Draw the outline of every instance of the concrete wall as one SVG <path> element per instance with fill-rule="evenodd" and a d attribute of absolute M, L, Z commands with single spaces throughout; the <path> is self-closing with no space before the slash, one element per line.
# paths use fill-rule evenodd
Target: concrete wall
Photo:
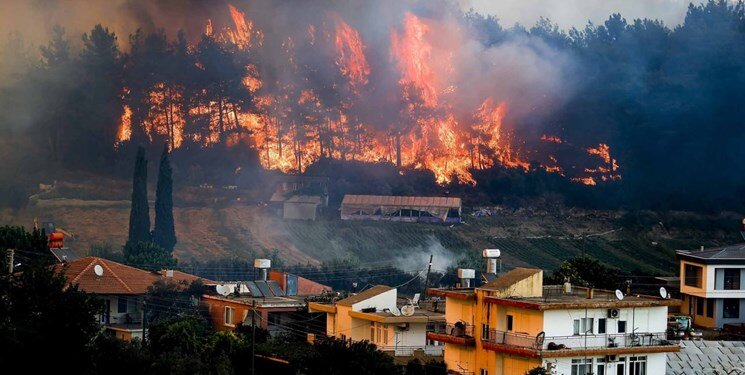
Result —
<path fill-rule="evenodd" d="M 603 365 L 605 368 L 605 374 L 612 375 L 619 373 L 617 368 L 622 366 L 624 375 L 629 374 L 631 355 L 621 355 L 616 357 L 616 361 L 604 362 L 605 357 L 588 357 L 592 362 L 592 372 L 598 374 L 598 365 Z M 651 354 L 641 355 L 646 357 L 646 374 L 654 375 L 659 374 L 665 374 L 666 370 L 666 353 L 655 353 Z M 549 364 L 554 366 L 557 375 L 571 375 L 572 359 L 584 359 L 584 357 L 578 358 L 570 358 L 556 358 L 548 359 L 543 361 L 543 366 L 548 368 Z"/>
<path fill-rule="evenodd" d="M 628 308 L 620 309 L 619 319 L 612 319 L 608 318 L 608 309 L 603 309 L 549 310 L 544 312 L 544 322 L 543 331 L 545 331 L 546 337 L 571 336 L 574 334 L 574 320 L 584 318 L 593 318 L 593 331 L 597 336 L 598 330 L 598 320 L 606 318 L 606 334 L 618 334 L 618 321 L 626 321 L 626 333 L 631 333 L 636 327 L 636 333 L 653 332 L 665 332 L 667 328 L 667 306 L 660 306 L 658 307 Z"/>
<path fill-rule="evenodd" d="M 356 311 L 360 311 L 366 308 L 375 307 L 379 311 L 396 306 L 397 292 L 395 288 L 390 290 L 354 304 L 352 306 L 352 310 Z"/>
<path fill-rule="evenodd" d="M 127 301 L 127 307 L 126 311 L 119 311 L 118 301 L 120 296 L 114 295 L 99 295 L 100 298 L 109 303 L 109 324 L 127 324 L 127 316 L 129 316 L 133 322 L 142 322 L 142 308 L 143 296 L 137 295 L 122 295 L 121 298 L 125 298 Z"/>

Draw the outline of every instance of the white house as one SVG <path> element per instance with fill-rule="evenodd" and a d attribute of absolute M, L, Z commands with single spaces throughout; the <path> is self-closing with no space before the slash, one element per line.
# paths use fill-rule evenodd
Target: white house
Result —
<path fill-rule="evenodd" d="M 352 296 L 329 304 L 309 302 L 309 312 L 325 312 L 327 316 L 327 336 L 356 341 L 368 341 L 375 344 L 380 349 L 403 361 L 411 357 L 442 357 L 442 347 L 440 343 L 427 340 L 426 333 L 438 325 L 444 325 L 444 312 L 429 307 L 420 308 L 418 301 L 398 300 L 397 289 L 386 286 L 378 285 Z"/>

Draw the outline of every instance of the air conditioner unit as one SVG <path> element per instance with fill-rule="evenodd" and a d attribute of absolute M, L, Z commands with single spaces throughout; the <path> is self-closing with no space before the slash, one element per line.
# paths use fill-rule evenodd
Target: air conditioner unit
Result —
<path fill-rule="evenodd" d="M 616 362 L 617 360 L 617 356 L 615 355 L 606 355 L 605 357 L 605 361 L 606 363 L 611 362 Z"/>
<path fill-rule="evenodd" d="M 619 318 L 620 316 L 620 310 L 618 309 L 608 309 L 608 318 L 615 319 Z"/>

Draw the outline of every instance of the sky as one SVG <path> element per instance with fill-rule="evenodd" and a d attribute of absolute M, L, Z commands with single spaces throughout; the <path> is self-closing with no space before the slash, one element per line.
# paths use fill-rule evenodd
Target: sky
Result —
<path fill-rule="evenodd" d="M 683 21 L 690 0 L 461 0 L 461 7 L 466 10 L 472 8 L 481 13 L 496 15 L 503 26 L 511 26 L 517 22 L 525 26 L 532 26 L 541 17 L 545 17 L 556 23 L 563 29 L 574 27 L 581 28 L 585 26 L 589 20 L 596 24 L 603 22 L 613 13 L 620 13 L 628 20 L 639 18 L 649 18 L 662 20 L 670 27 L 677 25 Z M 705 0 L 692 0 L 697 3 Z"/>

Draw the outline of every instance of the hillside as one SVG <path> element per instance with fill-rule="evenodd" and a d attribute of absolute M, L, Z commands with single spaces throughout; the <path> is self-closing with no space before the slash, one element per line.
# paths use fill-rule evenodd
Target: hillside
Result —
<path fill-rule="evenodd" d="M 738 224 L 741 216 L 734 214 L 707 216 L 678 212 L 661 214 L 646 212 L 633 215 L 612 211 L 588 211 L 573 209 L 556 209 L 552 212 L 533 209 L 515 210 L 499 207 L 489 209 L 491 216 L 479 217 L 466 214 L 465 223 L 456 226 L 389 222 L 347 222 L 336 219 L 324 219 L 314 222 L 284 221 L 262 205 L 238 199 L 226 200 L 224 192 L 219 192 L 210 204 L 183 204 L 175 209 L 176 227 L 178 238 L 175 254 L 181 261 L 214 259 L 227 257 L 250 258 L 267 254 L 275 249 L 288 264 L 305 263 L 315 264 L 329 260 L 349 257 L 364 263 L 387 261 L 398 264 L 414 263 L 423 264 L 428 254 L 435 253 L 435 267 L 441 269 L 455 262 L 465 254 L 473 256 L 483 248 L 498 248 L 503 250 L 505 265 L 531 265 L 550 270 L 568 258 L 585 253 L 629 271 L 670 274 L 676 272 L 675 249 L 715 245 L 739 241 Z M 64 197 L 57 188 L 57 193 L 37 196 L 28 207 L 18 210 L 0 210 L 0 224 L 32 226 L 35 218 L 38 222 L 51 221 L 75 236 L 65 243 L 80 255 L 86 255 L 92 245 L 108 243 L 118 249 L 126 240 L 129 206 L 125 192 L 109 190 L 118 200 L 83 199 L 79 196 Z"/>

